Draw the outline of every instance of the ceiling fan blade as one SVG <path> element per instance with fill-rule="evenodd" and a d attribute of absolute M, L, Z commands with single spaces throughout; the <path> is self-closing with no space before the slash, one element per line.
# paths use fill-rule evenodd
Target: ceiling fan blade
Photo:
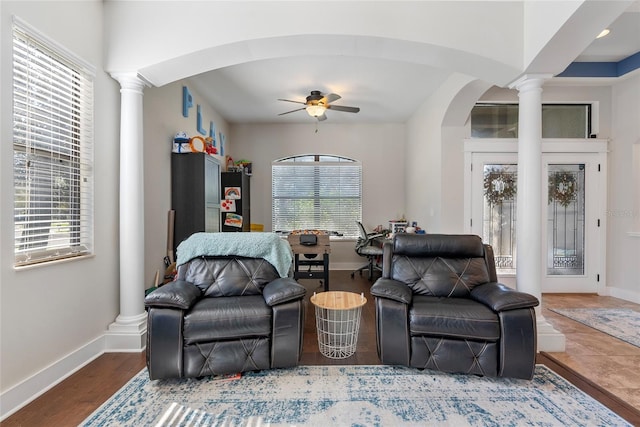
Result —
<path fill-rule="evenodd" d="M 326 95 L 326 102 L 329 103 L 336 101 L 336 100 L 341 99 L 341 96 L 337 94 L 333 93 Z"/>
<path fill-rule="evenodd" d="M 332 110 L 346 112 L 354 113 L 358 113 L 360 111 L 360 107 L 354 107 L 335 105 L 328 105 L 327 108 Z"/>
<path fill-rule="evenodd" d="M 303 107 L 298 109 L 293 110 L 278 114 L 278 116 L 279 116 L 303 110 L 307 109 L 305 108 L 307 107 Z"/>
<path fill-rule="evenodd" d="M 327 120 L 327 116 L 325 114 L 321 114 L 323 115 L 317 117 L 317 119 L 318 121 L 322 121 Z"/>
<path fill-rule="evenodd" d="M 283 101 L 295 103 L 302 104 L 307 104 L 304 102 L 299 101 L 284 99 L 278 99 L 279 101 Z"/>

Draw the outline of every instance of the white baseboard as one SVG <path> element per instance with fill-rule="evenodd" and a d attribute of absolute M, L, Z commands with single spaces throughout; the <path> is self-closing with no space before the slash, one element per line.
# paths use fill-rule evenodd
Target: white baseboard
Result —
<path fill-rule="evenodd" d="M 1 421 L 46 392 L 101 355 L 105 352 L 105 341 L 104 334 L 84 346 L 69 354 L 4 392 L 0 396 L 0 421 Z"/>
<path fill-rule="evenodd" d="M 138 333 L 115 333 L 108 331 L 105 335 L 105 352 L 114 353 L 142 352 L 146 347 L 147 334 L 146 329 L 142 332 Z"/>
<path fill-rule="evenodd" d="M 146 335 L 146 327 L 139 333 L 118 333 L 111 331 L 107 331 L 102 335 L 47 367 L 0 394 L 0 421 L 2 421 L 64 380 L 100 356 L 105 353 L 132 352 L 139 352 L 145 349 Z"/>
<path fill-rule="evenodd" d="M 552 352 L 564 352 L 566 348 L 566 338 L 564 334 L 554 329 L 552 325 L 542 316 L 537 316 L 537 351 Z"/>
<path fill-rule="evenodd" d="M 631 290 L 618 288 L 614 287 L 607 287 L 608 295 L 614 297 L 628 301 L 638 304 L 640 304 L 640 291 Z"/>

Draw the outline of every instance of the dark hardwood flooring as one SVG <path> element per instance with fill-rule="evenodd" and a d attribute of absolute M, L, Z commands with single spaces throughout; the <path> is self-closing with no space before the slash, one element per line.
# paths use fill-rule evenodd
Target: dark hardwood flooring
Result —
<path fill-rule="evenodd" d="M 556 328 L 567 335 L 567 351 L 562 353 L 539 353 L 538 362 L 546 365 L 584 391 L 635 425 L 640 426 L 640 411 L 634 398 L 640 395 L 635 393 L 640 389 L 640 381 L 634 383 L 636 377 L 631 377 L 631 385 L 627 384 L 619 390 L 610 391 L 608 374 L 612 356 L 628 372 L 636 370 L 639 365 L 640 349 L 631 345 L 620 347 L 619 341 L 613 345 L 608 341 L 598 347 L 597 351 L 586 351 L 593 346 L 594 341 L 612 339 L 600 336 L 598 332 L 544 309 L 543 314 Z M 0 425 L 8 427 L 76 426 L 80 423 L 145 366 L 145 353 L 108 353 L 101 356 L 6 419 Z M 363 293 L 368 300 L 363 309 L 356 354 L 348 358 L 336 360 L 324 357 L 319 351 L 317 339 L 313 304 L 307 306 L 303 352 L 300 363 L 304 365 L 371 365 L 380 363 L 376 353 L 374 305 L 369 291 L 371 283 L 364 277 L 357 275 L 352 280 L 348 271 L 331 271 L 331 289 Z M 640 311 L 640 306 L 613 298 L 588 295 L 554 295 L 543 295 L 543 307 L 570 307 L 593 306 L 626 306 Z M 308 290 L 307 301 L 314 292 L 322 292 L 321 282 L 315 280 L 300 280 Z M 622 356 L 607 354 L 607 352 L 622 351 Z"/>

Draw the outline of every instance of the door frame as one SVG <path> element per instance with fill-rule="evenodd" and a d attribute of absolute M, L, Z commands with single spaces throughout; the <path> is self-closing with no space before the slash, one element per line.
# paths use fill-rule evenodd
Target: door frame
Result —
<path fill-rule="evenodd" d="M 568 158 L 575 156 L 576 162 L 580 162 L 580 156 L 588 157 L 593 163 L 597 163 L 598 172 L 588 188 L 590 197 L 595 198 L 591 210 L 592 215 L 599 224 L 591 240 L 584 243 L 589 245 L 588 250 L 595 251 L 594 257 L 597 261 L 595 266 L 597 283 L 596 292 L 600 295 L 607 295 L 606 286 L 606 233 L 607 223 L 606 219 L 607 183 L 607 163 L 608 139 L 542 139 L 543 167 L 543 176 L 547 169 L 548 162 L 544 160 L 545 154 L 563 154 L 569 156 L 558 156 Z M 475 156 L 482 153 L 482 157 L 495 156 L 498 162 L 517 153 L 518 139 L 464 139 L 464 231 L 473 234 L 479 224 L 472 225 L 473 211 L 473 161 Z M 500 275 L 500 281 L 515 288 L 515 275 Z M 547 243 L 545 239 L 542 243 L 542 260 L 546 260 Z M 541 278 L 547 279 L 546 262 L 541 265 Z M 542 218 L 546 218 L 546 203 L 542 203 Z M 541 287 L 543 292 L 554 292 L 545 288 L 544 282 Z M 543 185 L 543 193 L 540 197 L 546 197 L 546 187 Z M 546 230 L 546 220 L 542 227 Z"/>

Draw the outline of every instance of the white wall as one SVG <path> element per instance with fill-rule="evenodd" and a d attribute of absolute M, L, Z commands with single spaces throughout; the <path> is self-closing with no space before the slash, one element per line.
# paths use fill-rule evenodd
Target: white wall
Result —
<path fill-rule="evenodd" d="M 145 198 L 145 289 L 153 285 L 155 274 L 159 269 L 161 281 L 165 270 L 163 260 L 166 255 L 168 218 L 168 212 L 171 208 L 171 152 L 173 138 L 177 132 L 184 131 L 190 136 L 208 136 L 210 120 L 214 122 L 217 132 L 223 132 L 226 136 L 226 149 L 230 148 L 233 144 L 229 134 L 229 127 L 226 121 L 204 101 L 193 85 L 187 79 L 158 87 L 144 89 L 144 134 L 145 158 L 144 162 Z M 193 98 L 193 105 L 187 118 L 183 117 L 182 108 L 182 86 L 187 86 Z M 201 105 L 202 124 L 208 135 L 199 134 L 197 130 L 197 105 Z M 224 159 L 218 155 L 221 165 L 225 164 Z"/>
<path fill-rule="evenodd" d="M 640 158 L 636 155 L 634 165 L 633 147 L 640 143 L 640 70 L 636 70 L 634 76 L 622 80 L 612 87 L 612 128 L 609 159 L 610 170 L 607 217 L 608 230 L 607 259 L 608 284 L 611 294 L 640 304 L 640 231 L 638 218 L 640 214 L 638 210 L 640 193 L 637 189 L 640 183 L 636 181 L 640 175 Z"/>
<path fill-rule="evenodd" d="M 0 6 L 0 37 L 1 41 L 0 60 L 1 125 L 0 164 L 0 278 L 0 358 L 0 416 L 30 397 L 29 392 L 47 387 L 89 359 L 101 353 L 104 348 L 102 337 L 107 327 L 119 313 L 118 288 L 118 185 L 119 85 L 103 71 L 102 2 L 17 2 L 1 1 Z M 13 269 L 13 209 L 12 118 L 12 60 L 11 37 L 13 13 L 40 31 L 96 67 L 95 90 L 95 164 L 94 175 L 95 203 L 95 257 L 30 267 L 19 271 Z"/>
<path fill-rule="evenodd" d="M 459 74 L 454 74 L 418 109 L 407 123 L 406 178 L 407 195 L 406 204 L 409 217 L 414 218 L 430 233 L 461 233 L 464 229 L 462 196 L 464 192 L 463 170 L 464 158 L 462 150 L 462 141 L 466 114 L 464 112 L 459 119 L 450 121 L 460 123 L 457 127 L 450 123 L 443 127 L 452 107 L 466 111 L 475 103 L 475 95 L 463 102 L 452 103 L 466 87 L 474 82 L 472 78 Z"/>
<path fill-rule="evenodd" d="M 316 153 L 343 156 L 361 161 L 363 165 L 363 223 L 368 230 L 378 225 L 383 225 L 405 213 L 405 133 L 403 124 L 331 124 L 329 120 L 318 124 L 318 133 L 314 121 L 310 118 L 308 124 L 282 125 L 240 124 L 231 126 L 231 137 L 233 144 L 230 153 L 234 159 L 243 158 L 253 161 L 253 175 L 251 179 L 251 222 L 265 224 L 265 231 L 271 231 L 271 162 L 280 158 L 302 154 Z M 353 241 L 343 242 L 332 242 L 332 252 L 330 260 L 332 269 L 352 269 L 362 264 L 362 259 L 355 254 Z"/>

